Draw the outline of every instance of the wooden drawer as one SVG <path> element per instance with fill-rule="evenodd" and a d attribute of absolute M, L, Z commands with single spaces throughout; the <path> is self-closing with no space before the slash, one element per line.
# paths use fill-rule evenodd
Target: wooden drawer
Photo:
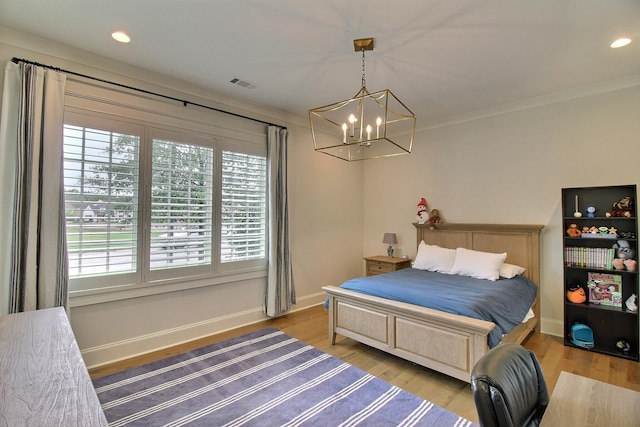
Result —
<path fill-rule="evenodd" d="M 394 266 L 390 264 L 377 261 L 371 261 L 368 263 L 367 274 L 369 275 L 380 274 L 394 271 Z"/>
<path fill-rule="evenodd" d="M 365 257 L 366 265 L 366 275 L 371 276 L 391 272 L 410 267 L 412 262 L 408 259 L 402 258 L 391 258 L 383 256 L 376 256 L 372 257 Z"/>

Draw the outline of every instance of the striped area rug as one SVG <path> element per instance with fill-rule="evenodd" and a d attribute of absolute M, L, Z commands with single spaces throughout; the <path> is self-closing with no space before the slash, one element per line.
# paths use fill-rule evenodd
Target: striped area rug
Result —
<path fill-rule="evenodd" d="M 429 402 L 417 397 L 319 350 L 295 339 L 274 328 L 268 328 L 207 346 L 196 350 L 95 380 L 94 384 L 110 426 L 246 426 L 406 426 L 473 426 L 469 421 Z"/>

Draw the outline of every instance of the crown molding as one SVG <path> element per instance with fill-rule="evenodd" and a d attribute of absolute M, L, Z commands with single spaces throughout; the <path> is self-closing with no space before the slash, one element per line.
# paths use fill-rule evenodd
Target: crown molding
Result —
<path fill-rule="evenodd" d="M 422 131 L 449 126 L 462 123 L 501 115 L 524 110 L 567 101 L 595 95 L 624 89 L 636 86 L 640 86 L 640 74 L 634 74 L 622 78 L 601 82 L 572 89 L 526 99 L 523 100 L 452 116 L 441 119 L 428 122 L 423 126 L 419 126 L 417 131 Z"/>

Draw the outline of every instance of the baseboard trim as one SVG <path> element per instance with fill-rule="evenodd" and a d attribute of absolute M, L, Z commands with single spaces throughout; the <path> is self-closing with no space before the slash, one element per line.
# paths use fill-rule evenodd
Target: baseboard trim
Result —
<path fill-rule="evenodd" d="M 160 350 L 191 341 L 263 321 L 268 319 L 260 307 L 249 310 L 208 320 L 137 337 L 81 350 L 86 366 L 90 369 L 117 362 L 151 352 Z M 299 298 L 292 312 L 303 310 L 324 303 L 326 295 L 323 291 L 306 297 Z M 564 333 L 564 325 L 562 321 L 542 318 L 540 325 L 541 333 L 562 337 Z"/>
<path fill-rule="evenodd" d="M 177 345 L 244 326 L 267 320 L 267 316 L 263 312 L 261 307 L 215 318 L 175 328 L 160 331 L 120 341 L 80 350 L 88 370 L 98 367 Z M 292 312 L 298 311 L 322 304 L 327 295 L 323 292 L 299 298 Z"/>

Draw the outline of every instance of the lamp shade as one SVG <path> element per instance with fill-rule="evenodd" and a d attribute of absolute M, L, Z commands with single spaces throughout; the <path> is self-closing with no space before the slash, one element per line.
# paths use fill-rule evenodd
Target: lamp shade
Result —
<path fill-rule="evenodd" d="M 396 233 L 385 233 L 383 239 L 383 243 L 388 244 L 397 244 L 397 240 Z"/>

